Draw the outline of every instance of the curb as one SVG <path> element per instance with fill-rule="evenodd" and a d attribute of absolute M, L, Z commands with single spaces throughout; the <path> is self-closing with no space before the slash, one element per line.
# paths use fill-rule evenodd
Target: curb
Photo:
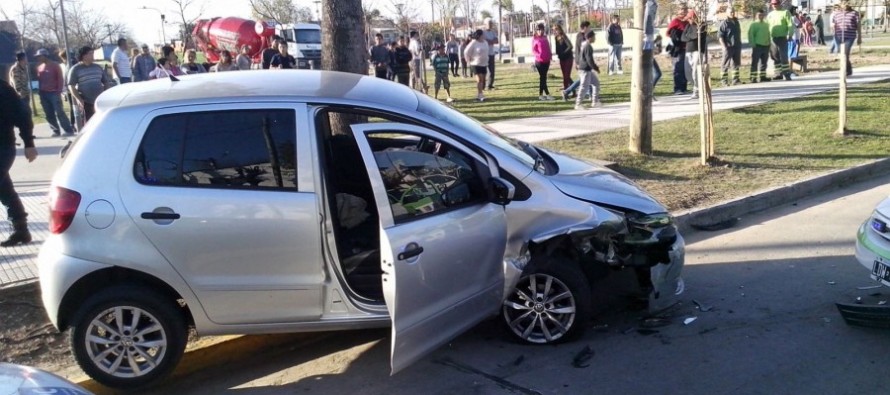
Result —
<path fill-rule="evenodd" d="M 781 186 L 759 191 L 751 195 L 705 207 L 681 211 L 675 215 L 675 222 L 681 234 L 687 232 L 693 231 L 693 226 L 709 226 L 732 220 L 741 216 L 751 214 L 792 202 L 812 195 L 826 192 L 865 180 L 876 175 L 890 173 L 890 158 L 886 158 L 816 176 Z"/>

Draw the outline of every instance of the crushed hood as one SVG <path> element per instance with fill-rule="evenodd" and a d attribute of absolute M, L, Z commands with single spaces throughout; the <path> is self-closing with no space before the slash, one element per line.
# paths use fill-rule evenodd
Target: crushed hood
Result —
<path fill-rule="evenodd" d="M 559 173 L 548 177 L 559 190 L 568 195 L 581 200 L 629 209 L 646 214 L 665 213 L 667 209 L 627 177 L 603 166 L 590 163 L 569 156 L 537 148 L 546 152 L 557 164 L 559 168 Z"/>

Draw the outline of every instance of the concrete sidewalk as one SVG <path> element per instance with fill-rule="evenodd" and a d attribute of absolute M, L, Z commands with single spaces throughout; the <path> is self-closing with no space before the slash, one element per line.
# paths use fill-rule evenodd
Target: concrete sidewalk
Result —
<path fill-rule="evenodd" d="M 20 149 L 19 156 L 10 172 L 29 215 L 29 222 L 34 241 L 28 245 L 11 248 L 0 249 L 0 288 L 22 285 L 37 281 L 36 258 L 42 243 L 48 235 L 48 187 L 53 173 L 61 162 L 57 152 L 67 143 L 68 138 L 52 138 L 47 123 L 35 126 L 36 143 L 40 156 L 34 163 L 27 163 Z M 630 103 L 622 103 L 584 111 L 564 111 L 550 115 L 492 123 L 493 127 L 507 135 L 525 141 L 534 142 L 571 137 L 617 128 L 628 128 L 630 117 Z M 792 99 L 837 88 L 837 73 L 823 73 L 805 76 L 792 81 L 751 84 L 714 90 L 714 110 L 721 110 L 749 106 L 774 101 Z M 698 114 L 698 100 L 691 100 L 686 96 L 661 97 L 653 106 L 653 117 L 655 121 L 679 118 Z M 862 84 L 890 78 L 890 64 L 856 69 L 853 77 L 849 81 L 849 85 Z M 5 237 L 12 230 L 7 220 L 0 223 L 0 237 Z"/>
<path fill-rule="evenodd" d="M 495 122 L 489 125 L 505 135 L 528 142 L 538 142 L 578 136 L 612 129 L 629 127 L 631 115 L 631 107 L 629 103 L 612 104 L 589 110 L 576 110 L 564 111 L 548 115 Z M 837 72 L 804 75 L 791 81 L 781 81 L 753 84 L 747 84 L 713 90 L 713 107 L 715 111 L 751 106 L 776 101 L 793 99 L 838 88 Z M 653 122 L 685 117 L 699 114 L 698 100 L 690 100 L 691 95 L 657 97 L 658 101 L 653 103 Z M 854 69 L 854 75 L 848 79 L 848 86 L 852 86 L 890 79 L 890 65 L 879 65 Z"/>

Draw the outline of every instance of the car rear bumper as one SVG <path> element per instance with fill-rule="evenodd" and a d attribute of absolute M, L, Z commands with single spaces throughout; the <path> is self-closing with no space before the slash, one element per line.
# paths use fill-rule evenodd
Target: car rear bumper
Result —
<path fill-rule="evenodd" d="M 80 279 L 89 273 L 109 267 L 108 265 L 102 264 L 73 257 L 63 254 L 60 247 L 61 239 L 57 237 L 51 237 L 42 245 L 37 261 L 41 295 L 44 307 L 51 322 L 55 327 L 59 329 L 59 311 L 68 290 Z"/>

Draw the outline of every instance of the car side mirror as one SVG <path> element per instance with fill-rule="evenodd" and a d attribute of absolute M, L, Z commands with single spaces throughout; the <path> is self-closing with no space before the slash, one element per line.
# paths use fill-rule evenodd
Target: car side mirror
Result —
<path fill-rule="evenodd" d="M 489 192 L 493 203 L 505 206 L 513 200 L 515 193 L 515 186 L 504 179 L 497 177 L 492 177 L 489 182 Z"/>

